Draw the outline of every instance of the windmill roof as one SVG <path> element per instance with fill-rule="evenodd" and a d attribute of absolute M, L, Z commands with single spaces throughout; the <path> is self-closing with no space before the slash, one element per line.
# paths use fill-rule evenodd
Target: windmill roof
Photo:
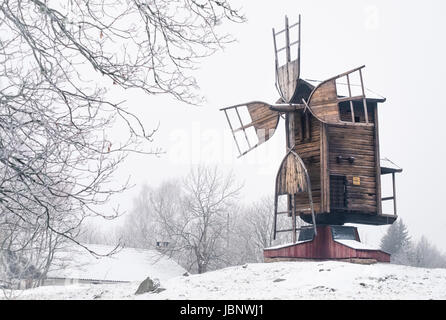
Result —
<path fill-rule="evenodd" d="M 184 274 L 187 271 L 170 258 L 155 250 L 140 249 L 134 248 L 123 248 L 111 256 L 101 257 L 94 256 L 83 248 L 73 245 L 55 253 L 55 264 L 49 272 L 47 278 L 58 278 L 90 280 L 107 281 L 142 281 L 148 277 L 157 278 L 161 281 Z M 104 255 L 112 251 L 115 247 L 103 245 L 85 245 L 91 250 L 98 254 Z"/>
<path fill-rule="evenodd" d="M 381 160 L 380 158 L 381 174 L 395 173 L 398 173 L 403 171 L 403 169 L 387 158 L 382 158 Z"/>

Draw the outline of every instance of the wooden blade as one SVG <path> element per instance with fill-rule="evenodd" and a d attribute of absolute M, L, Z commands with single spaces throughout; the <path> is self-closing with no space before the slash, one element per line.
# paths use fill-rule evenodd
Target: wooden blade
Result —
<path fill-rule="evenodd" d="M 334 123 L 339 122 L 340 118 L 337 97 L 336 83 L 334 79 L 328 81 L 322 82 L 319 86 L 315 88 L 311 95 L 309 99 L 309 105 L 310 109 L 314 116 L 323 122 L 328 123 Z"/>
<path fill-rule="evenodd" d="M 277 195 L 292 195 L 308 191 L 309 187 L 305 171 L 306 171 L 302 161 L 299 161 L 298 156 L 293 152 L 289 152 L 285 157 L 282 162 L 279 169 L 276 179 L 276 191 Z"/>
<path fill-rule="evenodd" d="M 271 106 L 267 104 L 259 102 L 254 102 L 256 103 L 251 103 L 246 106 L 250 115 L 252 120 L 252 124 L 255 129 L 260 142 L 262 143 L 266 141 L 274 134 L 278 124 L 279 120 L 279 113 L 270 109 Z"/>
<path fill-rule="evenodd" d="M 279 88 L 279 93 L 284 101 L 288 103 L 292 101 L 297 89 L 299 76 L 299 67 L 298 62 L 297 60 L 290 62 L 285 65 L 277 69 L 277 84 Z"/>
<path fill-rule="evenodd" d="M 365 114 L 367 114 L 366 100 L 364 87 L 361 70 L 366 66 L 362 66 L 352 70 L 338 75 L 322 82 L 313 90 L 306 104 L 309 108 L 312 114 L 322 122 L 331 124 L 342 123 L 339 110 L 339 102 L 346 102 L 350 101 L 351 108 L 353 109 L 352 101 L 358 100 L 362 100 L 364 105 Z M 352 96 L 351 92 L 350 75 L 359 72 L 360 84 L 363 93 L 356 96 Z M 341 97 L 338 95 L 337 80 L 345 76 L 349 95 L 348 97 Z M 354 117 L 352 117 L 352 122 L 354 122 Z M 368 118 L 367 123 L 368 125 Z"/>
<path fill-rule="evenodd" d="M 221 111 L 224 111 L 226 116 L 240 155 L 242 156 L 260 145 L 270 139 L 275 132 L 279 121 L 280 113 L 271 109 L 272 106 L 263 102 L 251 102 L 221 109 Z M 248 112 L 250 119 L 242 119 L 242 113 L 247 111 Z M 251 135 L 248 131 L 250 128 L 254 128 L 256 139 Z M 232 121 L 230 116 L 232 112 Z"/>

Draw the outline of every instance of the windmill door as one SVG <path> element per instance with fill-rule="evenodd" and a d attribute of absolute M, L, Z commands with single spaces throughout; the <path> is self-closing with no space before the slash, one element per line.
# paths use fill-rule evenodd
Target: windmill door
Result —
<path fill-rule="evenodd" d="M 330 199 L 331 209 L 337 210 L 340 209 L 347 209 L 347 181 L 346 176 L 338 175 L 330 175 Z"/>

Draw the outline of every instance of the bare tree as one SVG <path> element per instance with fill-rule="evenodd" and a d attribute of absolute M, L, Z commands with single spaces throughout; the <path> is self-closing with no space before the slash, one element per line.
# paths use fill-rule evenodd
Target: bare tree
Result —
<path fill-rule="evenodd" d="M 99 221 L 91 221 L 86 220 L 82 224 L 76 240 L 83 244 L 96 244 L 103 245 L 114 246 L 118 243 L 122 243 L 119 232 L 119 227 L 115 227 L 113 228 L 109 226 L 106 228 L 101 228 L 101 225 Z"/>
<path fill-rule="evenodd" d="M 132 0 L 3 0 L 0 5 L 0 219 L 1 232 L 17 242 L 6 241 L 0 249 L 31 253 L 38 249 L 33 244 L 60 237 L 81 245 L 76 239 L 80 226 L 86 217 L 99 216 L 109 219 L 115 218 L 118 213 L 104 214 L 97 209 L 115 194 L 126 190 L 128 183 L 112 184 L 112 176 L 130 151 L 157 155 L 161 150 L 152 150 L 146 142 L 152 141 L 154 130 L 147 131 L 138 117 L 127 109 L 122 101 L 111 99 L 107 93 L 112 88 L 139 89 L 149 94 L 167 93 L 179 100 L 194 103 L 200 102 L 196 83 L 189 71 L 197 66 L 199 59 L 213 53 L 232 39 L 219 31 L 219 25 L 226 21 L 240 22 L 245 19 L 224 0 L 197 1 L 193 0 L 168 1 L 164 0 L 146 1 Z M 127 129 L 118 142 L 110 138 L 111 131 L 119 126 Z"/>
<path fill-rule="evenodd" d="M 263 196 L 258 200 L 240 209 L 238 214 L 232 218 L 237 220 L 233 228 L 234 232 L 231 236 L 232 249 L 228 251 L 233 253 L 233 262 L 238 260 L 238 264 L 250 262 L 264 262 L 263 250 L 274 245 L 281 244 L 291 241 L 291 234 L 282 233 L 277 235 L 276 240 L 274 240 L 274 200 L 273 196 Z M 278 230 L 286 229 L 290 229 L 291 218 L 287 217 L 279 217 L 277 224 Z M 299 217 L 297 220 L 297 226 L 306 225 Z M 284 205 L 283 200 L 278 203 L 282 206 Z"/>
<path fill-rule="evenodd" d="M 272 245 L 289 240 L 290 236 L 285 234 L 273 241 L 273 227 L 274 209 L 272 196 L 265 196 L 250 205 L 241 204 L 237 197 L 239 186 L 230 175 L 224 179 L 215 168 L 198 167 L 183 181 L 174 180 L 166 181 L 156 188 L 144 187 L 135 199 L 132 211 L 126 216 L 126 220 L 121 230 L 120 235 L 126 245 L 152 249 L 156 248 L 173 257 L 182 265 L 189 270 L 200 272 L 207 270 L 248 263 L 263 262 L 263 249 Z M 217 204 L 219 199 L 223 198 L 224 190 L 233 184 L 234 193 L 229 192 L 223 202 L 227 203 L 216 211 L 209 210 L 213 205 L 202 205 L 206 201 Z M 284 229 L 289 228 L 290 218 L 278 221 L 278 229 Z M 156 242 L 169 242 L 166 248 L 156 246 Z M 198 264 L 201 258 L 206 268 L 199 269 Z M 223 180 L 225 187 L 221 188 Z M 219 175 L 219 180 L 214 179 Z"/>
<path fill-rule="evenodd" d="M 424 235 L 421 238 L 414 247 L 414 251 L 412 261 L 413 259 L 413 266 L 419 267 L 430 268 L 446 268 L 446 256 L 439 251 Z"/>
<path fill-rule="evenodd" d="M 201 213 L 207 221 L 197 219 L 196 209 L 191 210 L 190 200 L 195 192 L 186 189 L 186 180 L 190 184 L 191 180 L 189 175 L 188 179 L 180 180 L 169 180 L 164 182 L 156 188 L 145 185 L 135 199 L 133 209 L 126 216 L 125 223 L 121 226 L 120 237 L 127 246 L 160 250 L 174 258 L 182 265 L 189 270 L 198 270 L 196 251 L 191 249 L 196 245 L 191 243 L 196 241 L 198 244 L 201 230 L 190 228 L 195 223 L 190 221 L 196 219 L 209 234 L 209 224 L 218 224 L 219 228 L 217 233 L 211 230 L 211 236 L 215 241 L 213 249 L 218 250 L 218 258 L 213 259 L 211 268 L 217 268 L 257 261 L 255 255 L 252 237 L 252 230 L 241 226 L 247 226 L 246 217 L 243 209 L 233 201 L 225 209 L 218 213 L 218 220 L 211 216 L 212 212 L 205 211 Z M 200 175 L 205 171 L 210 172 L 215 169 L 200 167 L 195 170 Z M 166 248 L 162 246 L 162 242 L 169 244 Z M 215 191 L 210 191 L 213 195 L 215 199 Z M 199 197 L 195 197 L 196 201 L 201 201 Z M 219 174 L 215 170 L 212 174 Z M 207 188 L 204 184 L 202 188 Z"/>
<path fill-rule="evenodd" d="M 248 209 L 248 213 L 246 219 L 248 226 L 253 230 L 249 233 L 252 235 L 251 240 L 259 251 L 263 252 L 263 249 L 272 245 L 273 243 L 274 231 L 273 227 L 274 211 L 274 204 L 273 197 L 271 196 L 269 197 L 264 197 L 255 203 Z"/>
<path fill-rule="evenodd" d="M 180 200 L 175 202 L 179 205 L 172 206 L 173 201 L 168 201 L 164 192 L 153 198 L 153 207 L 157 215 L 158 222 L 169 241 L 169 246 L 164 250 L 184 263 L 188 270 L 194 269 L 199 273 L 205 272 L 212 268 L 217 268 L 224 262 L 225 252 L 227 242 L 229 217 L 236 207 L 235 202 L 241 188 L 236 182 L 232 173 L 226 176 L 219 172 L 217 168 L 198 166 L 192 170 L 184 180 L 181 191 L 176 193 L 170 193 L 170 197 L 175 197 Z"/>
<path fill-rule="evenodd" d="M 264 196 L 257 201 L 241 209 L 239 215 L 236 216 L 237 222 L 234 228 L 236 234 L 232 235 L 233 250 L 234 254 L 238 254 L 240 259 L 243 259 L 238 263 L 255 262 L 263 262 L 263 249 L 272 245 L 273 241 L 273 232 L 274 204 L 272 196 Z"/>
<path fill-rule="evenodd" d="M 118 233 L 120 237 L 125 245 L 138 248 L 155 249 L 157 242 L 164 242 L 169 240 L 168 236 L 164 230 L 159 218 L 159 213 L 166 217 L 173 217 L 182 209 L 181 205 L 183 197 L 180 181 L 172 179 L 164 182 L 159 186 L 155 188 L 144 184 L 138 195 L 134 200 L 134 204 L 132 209 L 126 216 L 125 222 Z"/>
<path fill-rule="evenodd" d="M 31 287 L 37 285 L 45 278 L 48 271 L 54 260 L 54 255 L 57 250 L 63 246 L 65 242 L 63 237 L 53 233 L 43 225 L 31 225 L 14 217 L 8 216 L 7 219 L 2 219 L 0 226 L 0 286 L 7 298 L 15 297 L 14 289 Z"/>

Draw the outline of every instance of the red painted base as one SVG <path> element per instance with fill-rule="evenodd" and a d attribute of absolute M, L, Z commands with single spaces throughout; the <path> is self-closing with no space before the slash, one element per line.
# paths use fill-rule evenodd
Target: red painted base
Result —
<path fill-rule="evenodd" d="M 296 259 L 325 260 L 339 260 L 354 259 L 375 260 L 378 262 L 390 262 L 390 254 L 377 249 L 367 247 L 361 243 L 356 228 L 352 227 L 344 227 L 347 228 L 354 228 L 354 231 L 350 229 L 354 234 L 355 240 L 349 240 L 338 234 L 332 229 L 340 227 L 324 226 L 317 226 L 317 236 L 314 236 L 312 240 L 302 241 L 295 243 L 264 249 L 264 256 L 265 260 L 272 259 Z"/>

